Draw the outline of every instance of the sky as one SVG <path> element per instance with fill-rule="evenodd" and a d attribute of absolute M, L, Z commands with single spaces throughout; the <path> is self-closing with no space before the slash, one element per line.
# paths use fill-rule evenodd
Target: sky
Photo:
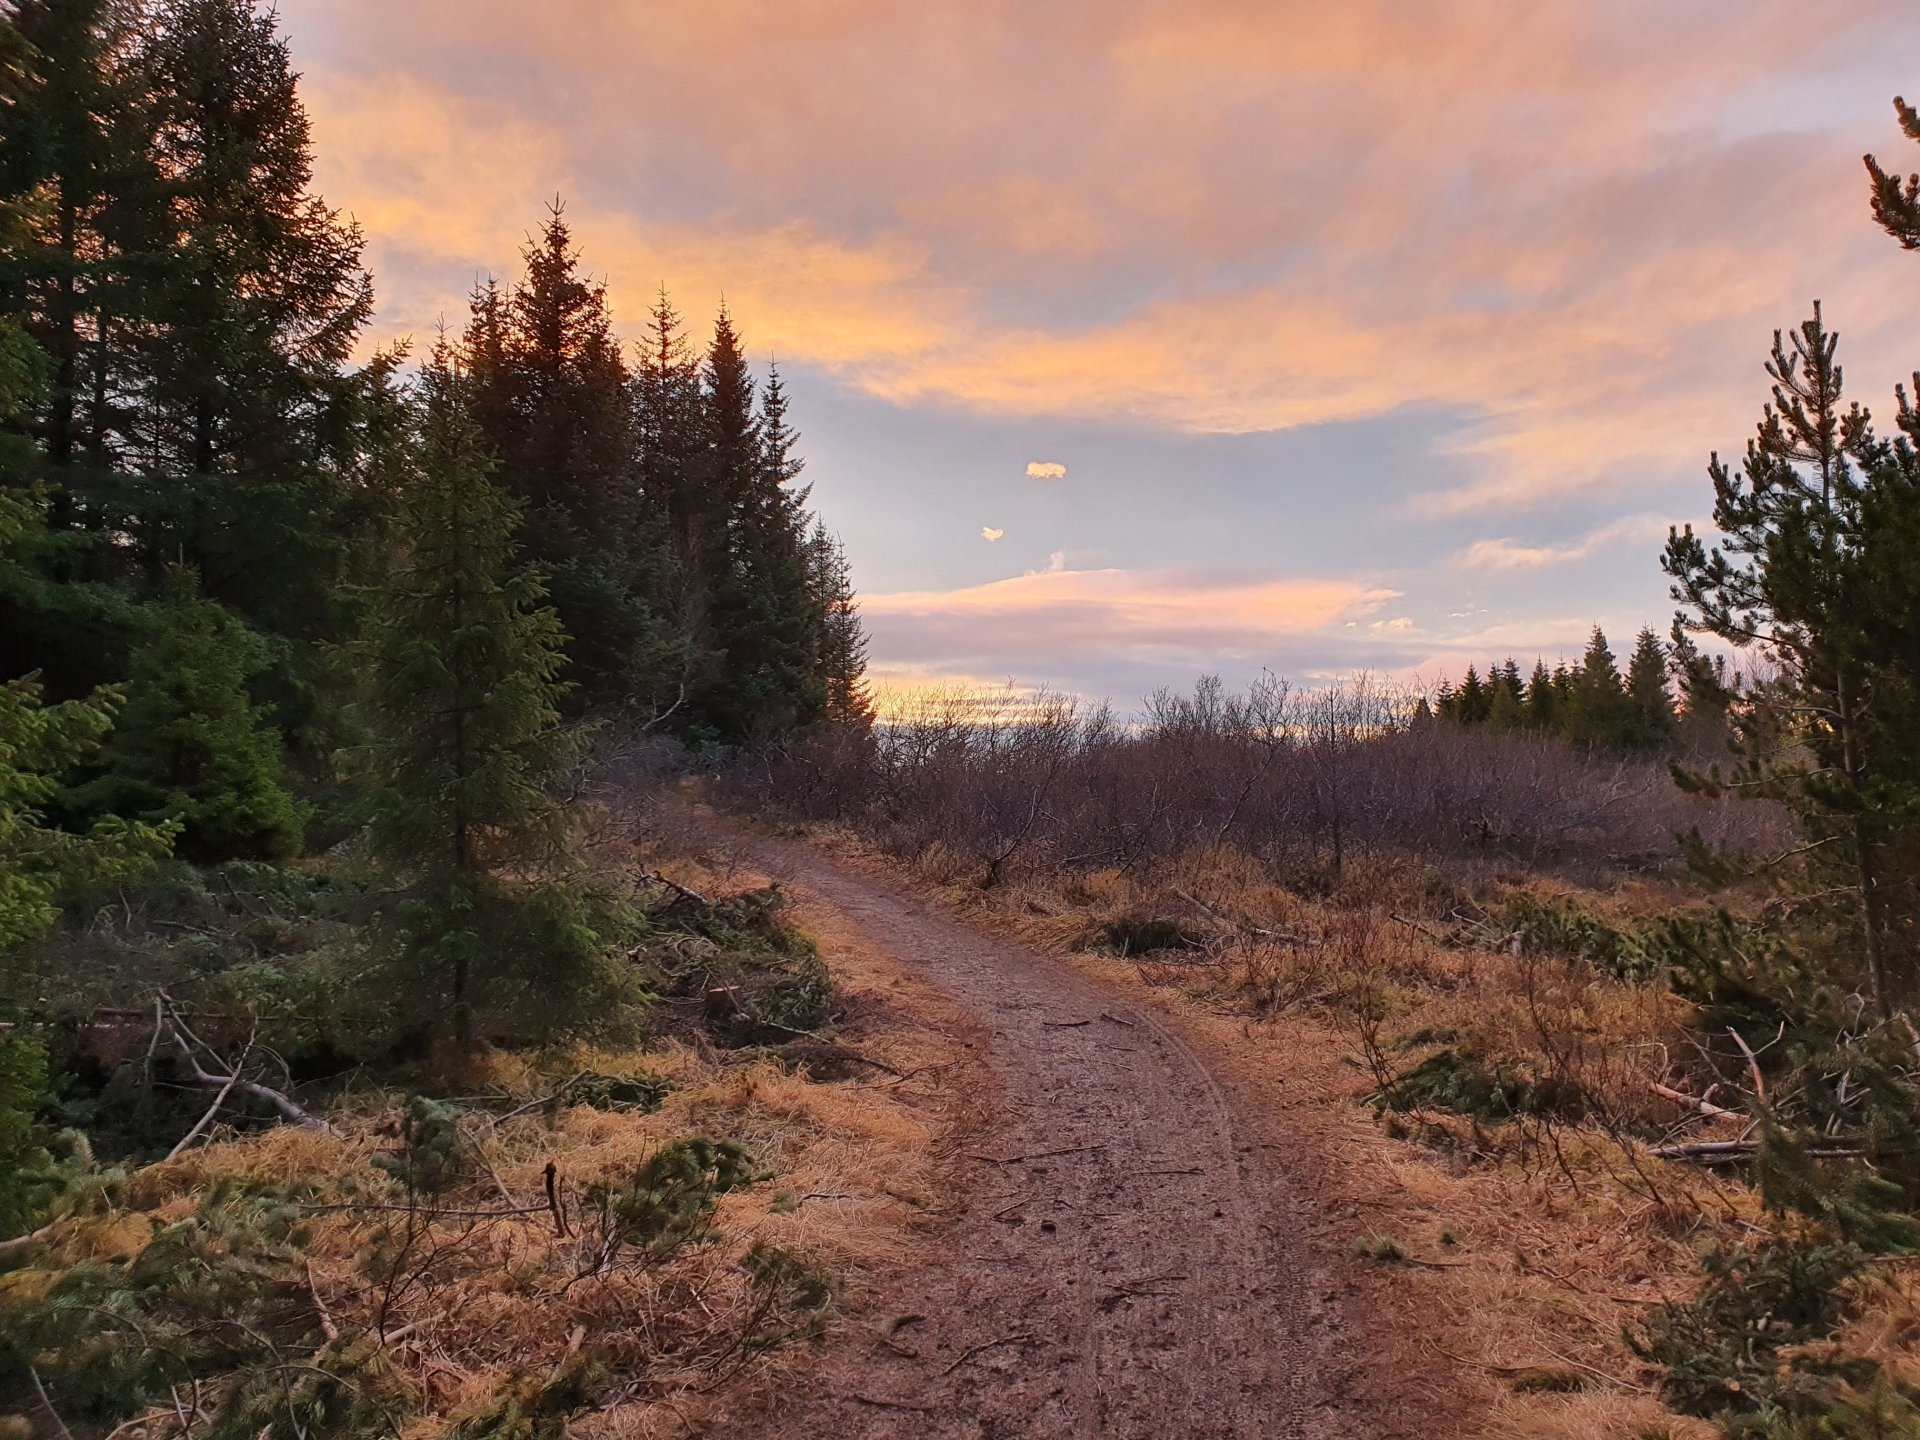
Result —
<path fill-rule="evenodd" d="M 700 324 L 724 301 L 758 362 L 776 358 L 791 390 L 815 506 L 848 546 L 882 691 L 941 682 L 1042 684 L 1119 703 L 1211 673 L 1240 685 L 1267 669 L 1305 682 L 1363 669 L 1432 681 L 1493 657 L 1575 656 L 1596 623 L 1623 653 L 1642 624 L 1664 630 L 1673 610 L 1657 555 L 1670 523 L 1707 524 L 1709 451 L 1740 452 L 1766 400 L 1770 337 L 1823 301 L 1855 397 L 1889 415 L 1893 386 L 1920 364 L 1920 262 L 1872 225 L 1861 153 L 1920 170 L 1893 117 L 1892 96 L 1920 89 L 1920 7 L 1907 0 L 982 0 L 278 0 L 316 131 L 316 188 L 364 228 L 381 304 L 369 345 L 459 324 L 476 279 L 517 274 L 518 253 L 556 195 L 629 336 L 661 285 Z"/>

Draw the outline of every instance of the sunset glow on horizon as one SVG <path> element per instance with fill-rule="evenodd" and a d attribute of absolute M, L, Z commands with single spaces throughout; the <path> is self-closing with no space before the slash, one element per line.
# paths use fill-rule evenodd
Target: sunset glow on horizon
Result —
<path fill-rule="evenodd" d="M 628 339 L 662 284 L 697 329 L 724 300 L 759 367 L 776 357 L 790 388 L 816 508 L 848 544 L 881 678 L 997 677 L 1131 703 L 1148 690 L 1214 671 L 1236 685 L 1267 669 L 1305 679 L 1361 668 L 1434 678 L 1492 657 L 1574 654 L 1596 621 L 1622 646 L 1672 614 L 1657 556 L 1665 528 L 1708 513 L 1707 452 L 1739 452 L 1767 394 L 1761 363 L 1772 334 L 1823 301 L 1855 394 L 1884 417 L 1910 351 L 1902 319 L 1916 273 L 1867 216 L 1862 151 L 1905 164 L 1890 99 L 1920 89 L 1920 30 L 1899 0 L 1844 0 L 1810 15 L 1786 0 L 1276 3 L 723 3 L 694 7 L 489 0 L 283 0 L 279 8 L 315 127 L 318 191 L 362 225 L 379 291 L 375 344 L 459 324 L 476 280 L 517 273 L 519 250 L 557 195 Z"/>

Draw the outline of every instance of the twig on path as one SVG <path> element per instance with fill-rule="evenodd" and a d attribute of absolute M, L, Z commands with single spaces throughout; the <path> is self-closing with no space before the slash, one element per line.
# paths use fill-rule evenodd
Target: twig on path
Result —
<path fill-rule="evenodd" d="M 875 1397 L 855 1392 L 849 1392 L 845 1398 L 870 1406 L 929 1414 L 938 1412 L 939 1407 Z"/>
<path fill-rule="evenodd" d="M 1094 1022 L 1090 1019 L 1084 1019 L 1075 1021 L 1042 1021 L 1043 1028 L 1078 1028 L 1088 1026 Z"/>
<path fill-rule="evenodd" d="M 970 1348 L 951 1364 L 942 1371 L 942 1375 L 949 1375 L 981 1354 L 1005 1345 L 1035 1341 L 1037 1337 L 1030 1333 L 1020 1333 L 999 1338 Z"/>
<path fill-rule="evenodd" d="M 1107 1148 L 1105 1142 L 1095 1144 L 1003 1157 L 997 1157 L 968 1152 L 966 1158 L 995 1165 L 1011 1164 L 1026 1161 L 1092 1152 Z"/>
<path fill-rule="evenodd" d="M 309 1292 L 314 1302 L 315 1310 L 324 1335 L 329 1342 L 338 1342 L 340 1333 L 330 1311 L 321 1295 L 314 1273 L 311 1258 L 305 1260 L 305 1270 Z"/>
<path fill-rule="evenodd" d="M 1136 1022 L 1116 1016 L 1103 1010 L 1098 1018 L 1126 1028 L 1137 1028 Z"/>

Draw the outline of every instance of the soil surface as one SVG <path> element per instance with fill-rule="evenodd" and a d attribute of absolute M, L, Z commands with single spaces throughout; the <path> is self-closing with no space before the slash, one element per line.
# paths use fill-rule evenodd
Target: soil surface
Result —
<path fill-rule="evenodd" d="M 1062 961 L 966 927 L 888 885 L 796 842 L 754 840 L 745 846 L 751 863 L 797 892 L 804 911 L 825 914 L 930 987 L 984 1064 L 969 1082 L 988 1086 L 987 1122 L 965 1137 L 949 1214 L 920 1266 L 880 1280 L 856 1308 L 872 1318 L 831 1339 L 802 1377 L 762 1414 L 737 1418 L 726 1433 L 766 1440 L 909 1437 L 1368 1437 L 1427 1432 L 1358 1379 L 1346 1309 L 1352 1293 L 1321 1247 L 1308 1163 L 1293 1156 L 1248 1086 L 1173 1015 L 1145 1008 Z"/>

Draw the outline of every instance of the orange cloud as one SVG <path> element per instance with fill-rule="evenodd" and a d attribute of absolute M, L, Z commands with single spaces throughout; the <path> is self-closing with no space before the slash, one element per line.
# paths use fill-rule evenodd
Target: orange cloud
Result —
<path fill-rule="evenodd" d="M 1349 617 L 1370 615 L 1397 596 L 1392 590 L 1353 580 L 1250 578 L 1171 570 L 1068 570 L 1061 554 L 1042 571 L 962 589 L 864 595 L 861 610 L 875 634 L 877 653 L 965 655 L 984 647 L 1009 658 L 1051 652 L 1172 650 L 1196 655 L 1258 652 L 1280 637 L 1327 630 Z"/>
<path fill-rule="evenodd" d="M 1468 479 L 1428 502 L 1435 511 L 1528 504 L 1566 491 L 1669 474 L 1746 429 L 1765 335 L 1820 293 L 1848 335 L 1854 375 L 1893 377 L 1909 359 L 1883 296 L 1911 279 L 1903 258 L 1865 220 L 1857 156 L 1864 145 L 1898 146 L 1879 95 L 1862 102 L 1852 77 L 1829 86 L 1839 128 L 1747 135 L 1775 77 L 1835 77 L 1868 37 L 1903 23 L 1901 0 L 1855 0 L 1811 30 L 1790 0 L 1684 7 L 1657 0 L 1578 0 L 1527 7 L 1504 0 L 1197 0 L 1032 7 L 1007 0 L 878 7 L 858 0 L 654 7 L 548 0 L 536 26 L 509 0 L 283 0 L 298 55 L 306 33 L 351 35 L 334 62 L 308 65 L 322 189 L 367 226 L 390 327 L 418 333 L 458 301 L 446 278 L 503 269 L 555 190 L 569 194 L 584 251 L 632 325 L 662 279 L 696 313 L 725 295 L 755 348 L 811 362 L 878 396 L 1017 416 L 1099 416 L 1205 433 L 1268 430 L 1434 408 L 1458 422 L 1446 456 Z M 717 57 L 725 57 L 726 103 L 712 103 Z"/>
<path fill-rule="evenodd" d="M 1502 571 L 1539 569 L 1582 562 L 1618 544 L 1631 541 L 1644 543 L 1649 551 L 1666 533 L 1672 521 L 1650 516 L 1633 516 L 1603 527 L 1573 542 L 1529 545 L 1503 538 L 1476 541 L 1457 556 L 1458 562 L 1464 569 Z"/>

